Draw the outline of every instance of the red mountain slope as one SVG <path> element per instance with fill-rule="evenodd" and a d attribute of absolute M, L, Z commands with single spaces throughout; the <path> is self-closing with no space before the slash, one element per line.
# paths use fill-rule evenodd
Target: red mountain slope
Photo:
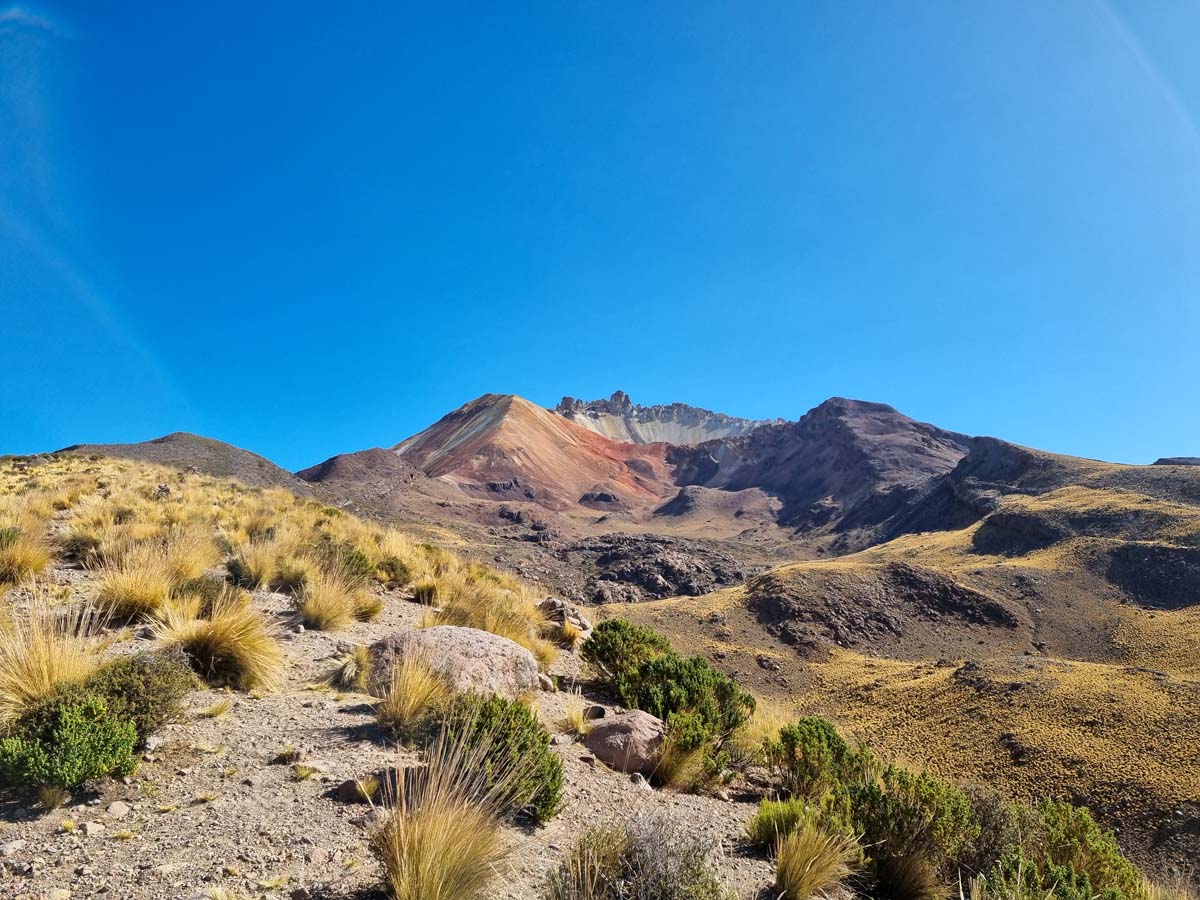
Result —
<path fill-rule="evenodd" d="M 456 484 L 468 493 L 477 493 L 501 499 L 531 500 L 553 509 L 565 509 L 581 504 L 601 509 L 647 507 L 674 493 L 670 470 L 665 461 L 666 444 L 621 444 L 579 426 L 550 411 L 514 395 L 487 394 L 459 408 L 425 430 L 395 446 L 392 451 L 427 474 Z"/>

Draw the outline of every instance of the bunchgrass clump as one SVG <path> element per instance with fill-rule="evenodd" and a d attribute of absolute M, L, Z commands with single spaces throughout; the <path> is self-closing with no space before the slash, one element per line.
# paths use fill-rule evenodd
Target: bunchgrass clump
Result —
<path fill-rule="evenodd" d="M 460 728 L 452 732 L 444 729 L 425 751 L 425 766 L 407 771 L 396 779 L 385 822 L 370 836 L 370 848 L 382 868 L 385 885 L 396 900 L 476 900 L 492 895 L 492 888 L 499 869 L 508 852 L 499 828 L 502 815 L 523 797 L 528 764 L 523 757 L 498 757 L 491 753 L 491 739 L 477 740 L 474 729 Z"/>
<path fill-rule="evenodd" d="M 283 654 L 274 629 L 260 612 L 228 595 L 215 603 L 208 618 L 190 618 L 169 614 L 164 621 L 156 626 L 156 633 L 164 645 L 180 647 L 195 671 L 205 682 L 213 686 L 227 686 L 240 691 L 274 687 L 283 664 Z"/>
<path fill-rule="evenodd" d="M 383 696 L 375 706 L 377 720 L 382 728 L 399 737 L 410 737 L 417 727 L 444 707 L 453 694 L 444 677 L 433 668 L 426 659 L 417 654 L 407 654 L 392 666 Z"/>
<path fill-rule="evenodd" d="M 789 900 L 807 900 L 815 895 L 824 896 L 854 872 L 853 867 L 861 857 L 861 852 L 854 840 L 841 834 L 826 833 L 810 822 L 806 822 L 777 840 L 775 847 L 775 886 L 779 897 Z"/>
<path fill-rule="evenodd" d="M 171 592 L 172 584 L 166 557 L 161 549 L 147 544 L 140 544 L 128 551 L 117 562 L 105 564 L 101 570 L 97 604 L 113 621 L 126 622 L 157 615 Z"/>
<path fill-rule="evenodd" d="M 102 620 L 93 607 L 54 608 L 41 593 L 35 593 L 33 602 L 27 611 L 0 622 L 0 731 L 15 720 L 31 705 L 50 696 L 61 686 L 83 682 L 95 672 L 100 662 L 103 647 L 96 633 Z"/>
<path fill-rule="evenodd" d="M 340 690 L 364 693 L 368 690 L 368 683 L 371 666 L 371 657 L 368 647 L 361 645 L 357 645 L 338 658 L 336 666 L 326 679 L 329 685 Z"/>

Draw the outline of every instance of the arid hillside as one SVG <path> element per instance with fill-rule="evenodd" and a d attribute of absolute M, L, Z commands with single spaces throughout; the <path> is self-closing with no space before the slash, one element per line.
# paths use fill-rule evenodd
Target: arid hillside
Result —
<path fill-rule="evenodd" d="M 1196 555 L 1200 542 L 1200 479 L 1185 467 L 1131 467 L 1060 457 L 981 438 L 954 471 L 937 480 L 890 525 L 898 536 L 855 554 L 785 565 L 750 578 L 744 585 L 703 596 L 608 607 L 605 612 L 658 626 L 682 645 L 737 673 L 762 692 L 834 720 L 894 753 L 945 775 L 1002 783 L 1021 796 L 1050 790 L 1086 800 L 1143 853 L 1188 860 L 1200 852 L 1200 764 L 1192 754 L 1200 705 L 1200 582 L 1196 578 Z"/>

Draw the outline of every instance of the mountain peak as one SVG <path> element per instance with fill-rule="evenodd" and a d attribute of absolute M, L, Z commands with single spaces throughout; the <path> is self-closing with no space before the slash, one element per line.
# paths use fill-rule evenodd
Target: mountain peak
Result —
<path fill-rule="evenodd" d="M 646 444 L 661 442 L 676 445 L 692 445 L 715 439 L 745 434 L 762 425 L 777 423 L 783 420 L 753 420 L 736 417 L 681 403 L 647 406 L 633 403 L 627 392 L 617 390 L 607 399 L 587 401 L 565 396 L 554 409 L 555 413 L 589 430 L 619 442 Z"/>

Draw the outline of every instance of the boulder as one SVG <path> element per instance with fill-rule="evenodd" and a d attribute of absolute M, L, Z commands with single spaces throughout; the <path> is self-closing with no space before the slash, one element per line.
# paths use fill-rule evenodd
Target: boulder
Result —
<path fill-rule="evenodd" d="M 636 772 L 649 775 L 658 763 L 665 732 L 665 724 L 658 718 L 641 710 L 634 710 L 597 720 L 584 739 L 585 746 L 599 760 L 614 769 L 631 774 Z"/>
<path fill-rule="evenodd" d="M 539 689 L 537 661 L 529 651 L 509 639 L 481 630 L 457 626 L 435 626 L 394 633 L 371 645 L 369 651 L 371 662 L 370 686 L 373 692 L 379 693 L 386 687 L 391 667 L 410 654 L 420 655 L 436 671 L 442 674 L 454 689 L 488 695 L 495 694 L 514 699 Z"/>

